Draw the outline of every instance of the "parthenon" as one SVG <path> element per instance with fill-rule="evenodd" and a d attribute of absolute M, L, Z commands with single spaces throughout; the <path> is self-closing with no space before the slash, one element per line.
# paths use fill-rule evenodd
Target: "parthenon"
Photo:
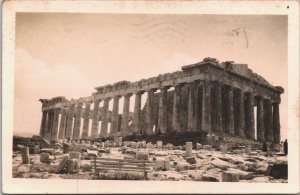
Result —
<path fill-rule="evenodd" d="M 272 85 L 261 76 L 249 69 L 247 64 L 238 64 L 232 61 L 220 62 L 214 58 L 205 58 L 201 62 L 181 67 L 181 71 L 159 75 L 148 79 L 144 79 L 134 82 L 122 81 L 95 88 L 96 92 L 87 97 L 69 100 L 61 96 L 50 99 L 40 99 L 42 106 L 42 117 L 40 131 L 40 137 L 49 140 L 55 140 L 68 138 L 72 140 L 98 138 L 129 137 L 133 135 L 138 135 L 150 136 L 156 134 L 167 136 L 180 133 L 183 135 L 190 132 L 202 132 L 241 137 L 245 139 L 275 143 L 280 143 L 280 116 L 279 105 L 281 100 L 280 96 L 285 90 L 281 87 Z M 119 114 L 119 99 L 124 97 L 123 113 Z M 145 106 L 141 103 L 142 95 L 147 95 Z M 134 111 L 130 112 L 130 103 L 134 104 Z M 109 101 L 113 101 L 112 111 L 109 108 Z"/>

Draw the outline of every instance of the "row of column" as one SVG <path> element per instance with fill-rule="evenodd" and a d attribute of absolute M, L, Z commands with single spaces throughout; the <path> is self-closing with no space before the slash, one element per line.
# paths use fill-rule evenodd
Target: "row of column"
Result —
<path fill-rule="evenodd" d="M 208 81 L 196 81 L 191 83 L 175 85 L 173 93 L 173 98 L 172 113 L 167 112 L 167 96 L 169 87 L 160 88 L 158 107 L 158 122 L 156 130 L 163 134 L 167 132 L 199 131 L 224 133 L 255 139 L 254 104 L 255 98 L 252 92 L 245 92 L 239 89 L 235 89 L 230 86 L 223 86 L 222 84 Z M 79 103 L 75 109 L 75 105 L 70 105 L 67 110 L 63 109 L 48 110 L 43 112 L 41 128 L 41 136 L 47 139 L 62 139 L 66 137 L 74 139 L 89 138 L 88 132 L 90 120 L 90 104 L 88 101 L 82 112 L 82 103 Z M 280 138 L 279 103 L 258 97 L 256 97 L 257 105 L 257 139 L 260 141 L 273 141 L 279 144 Z M 103 107 L 101 115 L 101 137 L 114 136 L 118 135 L 119 122 L 121 122 L 121 136 L 129 135 L 129 116 L 130 98 L 133 94 L 126 94 L 124 98 L 122 121 L 119 118 L 119 100 L 122 96 L 117 96 L 113 97 L 113 107 L 111 115 L 109 117 L 109 102 L 111 98 L 104 99 Z M 153 116 L 155 93 L 156 89 L 151 89 L 147 91 L 147 98 L 145 114 L 145 127 L 144 132 L 148 135 L 153 134 Z M 144 91 L 139 91 L 135 95 L 133 122 L 134 127 L 133 132 L 140 132 L 141 128 L 141 97 Z M 99 105 L 102 100 L 98 100 L 94 102 L 92 117 L 91 137 L 98 137 L 99 122 L 100 110 Z M 187 87 L 187 102 L 182 103 L 182 87 Z M 168 126 L 168 114 L 171 114 L 171 130 Z M 111 118 L 111 130 L 108 136 L 108 126 L 109 118 Z M 82 135 L 80 135 L 81 118 L 83 117 L 83 128 Z M 59 114 L 61 114 L 61 119 L 60 126 L 58 127 Z M 185 103 L 186 109 L 182 108 Z M 73 122 L 74 115 L 75 117 L 74 124 Z"/>

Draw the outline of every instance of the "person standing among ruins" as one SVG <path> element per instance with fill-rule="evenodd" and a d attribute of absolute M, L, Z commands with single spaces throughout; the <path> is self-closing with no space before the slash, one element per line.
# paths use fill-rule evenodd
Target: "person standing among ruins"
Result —
<path fill-rule="evenodd" d="M 283 144 L 284 150 L 284 154 L 287 155 L 288 153 L 288 143 L 286 138 Z"/>
<path fill-rule="evenodd" d="M 262 146 L 262 150 L 263 152 L 267 152 L 268 150 L 268 148 L 266 142 L 264 141 Z"/>

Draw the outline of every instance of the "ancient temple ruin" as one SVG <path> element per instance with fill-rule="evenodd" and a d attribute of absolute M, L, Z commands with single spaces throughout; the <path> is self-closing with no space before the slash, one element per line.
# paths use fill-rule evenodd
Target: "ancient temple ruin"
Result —
<path fill-rule="evenodd" d="M 68 100 L 64 97 L 55 97 L 51 99 L 39 99 L 42 103 L 42 118 L 40 130 L 40 136 L 45 139 L 50 140 L 69 138 L 73 140 L 121 136 L 125 139 L 132 137 L 159 135 L 166 137 L 178 134 L 180 138 L 191 133 L 198 136 L 197 132 L 213 133 L 219 135 L 238 137 L 249 140 L 264 141 L 276 143 L 280 143 L 280 118 L 279 113 L 280 96 L 285 90 L 279 86 L 273 86 L 261 76 L 255 73 L 245 64 L 237 64 L 231 61 L 219 63 L 215 58 L 206 58 L 201 62 L 184 66 L 181 71 L 159 75 L 155 77 L 134 82 L 124 81 L 94 88 L 98 90 L 90 96 L 73 100 Z M 119 101 L 120 97 L 124 97 L 123 113 L 119 115 Z M 145 106 L 140 105 L 142 95 L 147 95 Z M 134 103 L 134 111 L 130 112 L 130 103 Z M 109 101 L 113 101 L 113 108 L 109 110 Z M 103 102 L 101 107 L 99 102 Z"/>

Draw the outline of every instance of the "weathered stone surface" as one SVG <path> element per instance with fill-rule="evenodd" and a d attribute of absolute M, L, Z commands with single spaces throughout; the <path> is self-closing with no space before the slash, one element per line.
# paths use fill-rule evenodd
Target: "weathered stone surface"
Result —
<path fill-rule="evenodd" d="M 248 172 L 237 169 L 231 168 L 226 169 L 230 172 L 234 173 L 238 175 L 240 179 L 252 179 L 253 177 L 253 172 Z"/>
<path fill-rule="evenodd" d="M 187 158 L 192 156 L 192 145 L 193 147 L 192 142 L 186 142 L 185 149 L 186 153 L 185 151 L 185 157 Z"/>
<path fill-rule="evenodd" d="M 157 140 L 156 145 L 158 148 L 162 148 L 163 144 L 163 142 L 162 141 L 158 141 Z"/>
<path fill-rule="evenodd" d="M 186 159 L 186 163 L 187 162 L 191 164 L 193 164 L 197 163 L 197 161 L 195 157 L 196 156 L 190 156 L 192 157 L 187 157 Z"/>
<path fill-rule="evenodd" d="M 155 169 L 158 170 L 167 171 L 169 170 L 171 166 L 170 161 L 166 160 L 163 160 L 159 159 L 155 161 Z"/>
<path fill-rule="evenodd" d="M 225 169 L 226 170 L 228 168 L 233 167 L 233 165 L 225 161 L 221 160 L 217 158 L 218 159 L 216 159 L 212 161 L 211 160 L 211 164 L 215 166 L 216 167 L 220 168 L 221 169 Z"/>
<path fill-rule="evenodd" d="M 75 159 L 80 160 L 81 158 L 81 153 L 80 152 L 72 151 L 69 153 L 69 159 Z"/>
<path fill-rule="evenodd" d="M 67 153 L 61 160 L 57 167 L 55 171 L 57 173 L 61 173 L 66 166 L 69 159 L 69 155 Z"/>
<path fill-rule="evenodd" d="M 30 164 L 29 149 L 29 147 L 25 147 L 21 150 L 22 158 L 22 164 Z"/>
<path fill-rule="evenodd" d="M 222 182 L 239 182 L 239 176 L 236 172 L 228 171 L 223 171 L 222 174 Z"/>
<path fill-rule="evenodd" d="M 78 172 L 79 168 L 79 161 L 76 159 L 70 159 L 68 162 L 67 168 L 67 172 L 71 174 L 74 173 Z"/>
<path fill-rule="evenodd" d="M 276 179 L 287 179 L 288 175 L 288 164 L 286 163 L 276 163 L 272 165 L 269 165 L 268 169 L 267 170 L 267 175 L 270 176 L 271 176 Z"/>
<path fill-rule="evenodd" d="M 45 163 L 49 163 L 50 161 L 49 155 L 50 157 L 49 153 L 41 153 L 40 156 L 40 162 Z"/>
<path fill-rule="evenodd" d="M 141 160 L 148 160 L 149 158 L 149 153 L 141 152 L 136 152 L 136 159 Z"/>

